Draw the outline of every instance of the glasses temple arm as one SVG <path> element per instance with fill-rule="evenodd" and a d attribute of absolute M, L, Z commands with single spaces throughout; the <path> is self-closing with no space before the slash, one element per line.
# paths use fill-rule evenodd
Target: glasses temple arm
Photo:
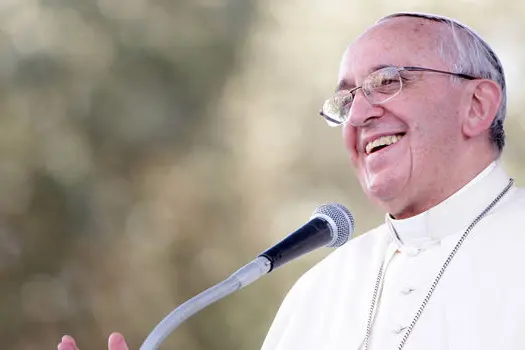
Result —
<path fill-rule="evenodd" d="M 321 110 L 319 113 L 322 117 L 331 122 L 339 125 L 343 123 L 332 118 L 327 115 Z"/>

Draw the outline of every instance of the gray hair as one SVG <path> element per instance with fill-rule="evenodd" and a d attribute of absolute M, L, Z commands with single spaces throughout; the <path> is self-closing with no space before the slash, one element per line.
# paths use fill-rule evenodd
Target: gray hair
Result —
<path fill-rule="evenodd" d="M 502 99 L 501 104 L 490 127 L 490 138 L 500 155 L 505 143 L 505 136 L 503 125 L 507 111 L 507 98 L 505 77 L 502 65 L 498 57 L 488 44 L 477 34 L 471 29 L 455 20 L 442 16 L 420 13 L 397 13 L 381 18 L 377 23 L 398 17 L 412 17 L 421 18 L 442 23 L 448 26 L 452 38 L 447 37 L 438 48 L 439 53 L 444 61 L 452 65 L 452 69 L 454 73 L 467 74 L 476 77 L 492 80 L 499 84 L 502 90 Z"/>

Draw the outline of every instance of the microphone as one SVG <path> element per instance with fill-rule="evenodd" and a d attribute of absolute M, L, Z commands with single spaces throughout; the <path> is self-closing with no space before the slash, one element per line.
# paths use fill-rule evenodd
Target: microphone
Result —
<path fill-rule="evenodd" d="M 311 251 L 323 246 L 332 247 L 338 247 L 345 243 L 353 235 L 354 229 L 354 220 L 352 215 L 349 210 L 340 204 L 336 203 L 330 203 L 321 206 L 314 211 L 309 222 L 288 236 L 280 242 L 259 255 L 269 260 L 271 264 L 270 272 L 276 268 L 290 261 Z"/>
<path fill-rule="evenodd" d="M 206 290 L 182 304 L 165 317 L 153 330 L 148 336 L 139 350 L 155 350 L 172 331 L 188 318 L 209 305 L 246 286 L 278 267 L 321 246 L 338 247 L 347 242 L 353 234 L 354 228 L 354 220 L 351 212 L 339 203 L 330 203 L 321 206 L 315 210 L 311 217 L 310 221 L 271 248 L 263 252 L 255 259 L 238 270 L 225 280 Z"/>

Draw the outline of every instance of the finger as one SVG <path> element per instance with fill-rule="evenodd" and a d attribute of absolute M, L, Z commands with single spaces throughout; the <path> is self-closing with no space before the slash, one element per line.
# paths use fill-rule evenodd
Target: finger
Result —
<path fill-rule="evenodd" d="M 129 350 L 124 338 L 120 333 L 112 333 L 109 338 L 108 343 L 108 350 Z"/>
<path fill-rule="evenodd" d="M 78 350 L 74 338 L 68 335 L 64 335 L 61 340 L 57 347 L 58 350 Z"/>

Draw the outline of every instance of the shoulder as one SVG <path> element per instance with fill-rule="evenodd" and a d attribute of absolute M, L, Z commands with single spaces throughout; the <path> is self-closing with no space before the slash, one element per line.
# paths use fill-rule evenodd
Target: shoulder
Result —
<path fill-rule="evenodd" d="M 381 250 L 388 241 L 389 237 L 388 231 L 386 225 L 383 224 L 366 232 L 352 239 L 348 242 L 331 253 L 314 267 L 311 270 L 321 270 L 326 269 L 338 264 L 343 261 L 347 261 L 354 258 L 365 257 L 370 258 L 379 249 Z"/>
<path fill-rule="evenodd" d="M 501 200 L 486 216 L 479 224 L 480 228 L 486 229 L 487 233 L 492 232 L 498 233 L 498 242 L 501 243 L 506 242 L 505 237 L 515 242 L 521 249 L 525 243 L 525 235 L 522 234 L 525 223 L 525 188 L 513 187 Z"/>
<path fill-rule="evenodd" d="M 294 294 L 294 290 L 309 290 L 316 286 L 328 283 L 332 280 L 345 276 L 349 277 L 366 270 L 366 266 L 378 256 L 382 256 L 390 240 L 386 225 L 383 224 L 375 228 L 352 239 L 344 245 L 336 249 L 300 277 L 290 291 L 290 294 Z"/>
<path fill-rule="evenodd" d="M 491 214 L 497 217 L 511 217 L 515 220 L 525 222 L 525 188 L 518 187 L 514 187 L 501 199 L 501 203 L 499 203 L 495 209 Z"/>
<path fill-rule="evenodd" d="M 328 310 L 332 310 L 348 300 L 348 295 L 353 295 L 352 300 L 357 300 L 356 296 L 361 292 L 358 286 L 367 285 L 364 281 L 368 277 L 374 275 L 377 271 L 376 260 L 384 254 L 385 247 L 388 243 L 388 233 L 385 224 L 356 237 L 334 251 L 301 276 L 290 289 L 280 307 L 264 343 L 263 349 L 277 349 L 285 334 L 298 334 L 305 330 L 301 328 L 304 321 L 317 317 Z M 353 303 L 354 308 L 364 303 Z"/>
<path fill-rule="evenodd" d="M 515 187 L 511 189 L 510 198 L 509 202 L 514 204 L 516 205 L 523 206 L 525 203 L 525 188 L 521 187 Z"/>

